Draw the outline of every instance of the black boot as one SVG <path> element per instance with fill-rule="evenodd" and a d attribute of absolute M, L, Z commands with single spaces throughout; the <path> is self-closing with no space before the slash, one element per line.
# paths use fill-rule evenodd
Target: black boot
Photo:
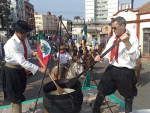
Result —
<path fill-rule="evenodd" d="M 96 99 L 93 110 L 93 113 L 101 113 L 100 108 L 103 103 L 105 96 L 103 96 L 99 93 L 98 92 Z"/>
<path fill-rule="evenodd" d="M 132 112 L 132 108 L 133 98 L 125 98 L 125 113 L 127 113 Z"/>

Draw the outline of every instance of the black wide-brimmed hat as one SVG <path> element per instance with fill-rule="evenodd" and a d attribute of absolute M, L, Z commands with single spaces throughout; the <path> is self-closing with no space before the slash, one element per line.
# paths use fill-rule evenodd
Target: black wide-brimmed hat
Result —
<path fill-rule="evenodd" d="M 29 27 L 28 23 L 22 20 L 18 20 L 17 22 L 12 24 L 12 29 L 18 32 L 24 33 L 31 32 L 33 29 Z"/>

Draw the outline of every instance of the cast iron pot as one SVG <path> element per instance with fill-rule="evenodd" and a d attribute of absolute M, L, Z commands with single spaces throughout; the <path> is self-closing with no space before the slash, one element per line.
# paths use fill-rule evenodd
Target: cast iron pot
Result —
<path fill-rule="evenodd" d="M 83 95 L 81 89 L 81 83 L 78 81 L 70 88 L 75 90 L 76 91 L 67 94 L 59 95 L 54 95 L 50 94 L 51 91 L 55 91 L 56 89 L 56 88 L 53 82 L 52 81 L 44 85 L 43 90 L 44 95 L 43 98 L 43 103 L 45 110 L 49 113 L 78 113 L 81 109 L 81 108 L 83 101 Z M 67 88 L 68 87 L 64 84 L 67 83 L 69 79 L 59 79 L 61 80 L 56 80 L 56 82 L 59 86 L 63 88 Z"/>

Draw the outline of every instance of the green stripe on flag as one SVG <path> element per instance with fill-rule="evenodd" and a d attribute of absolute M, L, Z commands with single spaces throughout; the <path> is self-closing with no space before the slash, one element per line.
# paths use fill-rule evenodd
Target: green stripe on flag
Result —
<path fill-rule="evenodd" d="M 46 39 L 40 30 L 39 32 L 38 30 L 38 34 L 37 43 L 40 43 L 40 40 L 46 40 Z"/>

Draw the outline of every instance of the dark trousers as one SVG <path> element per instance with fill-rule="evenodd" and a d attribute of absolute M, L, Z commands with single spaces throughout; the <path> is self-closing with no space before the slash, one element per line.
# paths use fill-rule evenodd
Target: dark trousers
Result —
<path fill-rule="evenodd" d="M 3 87 L 4 99 L 10 102 L 14 103 L 19 104 L 24 101 L 25 101 L 25 97 L 23 93 L 24 93 L 26 87 L 27 77 L 26 79 L 26 74 L 24 69 L 16 69 L 10 68 L 5 66 L 3 72 Z"/>
<path fill-rule="evenodd" d="M 104 99 L 105 99 L 105 95 L 101 94 L 103 93 L 98 92 L 94 106 L 93 111 L 93 113 L 101 113 L 100 108 L 103 103 Z M 125 101 L 125 113 L 127 113 L 132 112 L 132 108 L 133 98 L 129 97 L 127 98 L 126 96 Z"/>
<path fill-rule="evenodd" d="M 127 112 L 132 111 L 132 101 L 135 95 L 136 97 L 137 93 L 137 89 L 136 86 L 135 86 L 137 82 L 134 70 L 133 69 L 129 69 L 125 67 L 121 67 L 121 68 L 113 66 L 114 65 L 109 65 L 105 71 L 98 86 L 99 93 L 97 95 L 95 103 L 94 108 L 93 110 L 97 109 L 97 111 L 101 108 L 100 107 L 102 104 L 105 96 L 108 95 L 112 94 L 117 90 L 118 90 L 120 94 L 124 97 L 125 97 L 125 103 L 126 113 L 129 113 Z M 94 113 L 98 113 L 99 112 L 94 112 Z"/>

